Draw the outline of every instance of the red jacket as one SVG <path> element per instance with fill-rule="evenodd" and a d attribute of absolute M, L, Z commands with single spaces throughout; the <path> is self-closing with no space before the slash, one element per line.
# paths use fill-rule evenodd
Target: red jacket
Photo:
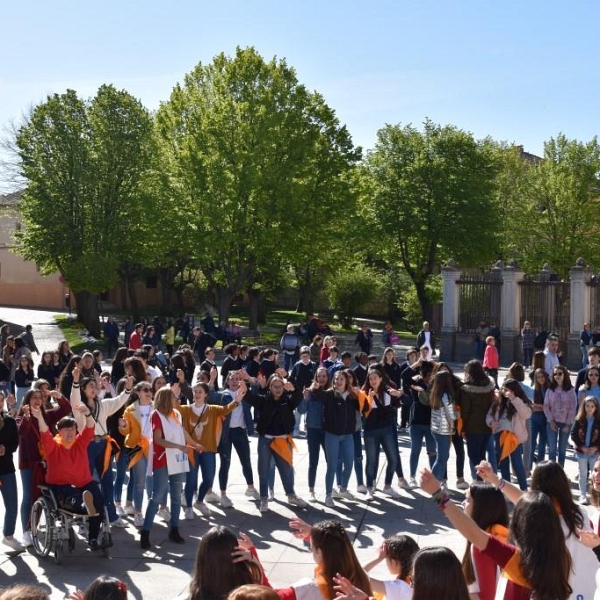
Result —
<path fill-rule="evenodd" d="M 498 351 L 496 347 L 497 346 L 487 345 L 485 350 L 483 364 L 484 368 L 493 369 L 499 369 L 499 358 Z"/>
<path fill-rule="evenodd" d="M 41 434 L 41 439 L 47 465 L 46 483 L 57 485 L 72 485 L 76 487 L 83 487 L 92 481 L 87 451 L 88 446 L 94 437 L 94 426 L 84 428 L 76 437 L 74 444 L 68 449 L 60 443 L 55 440 L 50 431 L 46 431 Z"/>

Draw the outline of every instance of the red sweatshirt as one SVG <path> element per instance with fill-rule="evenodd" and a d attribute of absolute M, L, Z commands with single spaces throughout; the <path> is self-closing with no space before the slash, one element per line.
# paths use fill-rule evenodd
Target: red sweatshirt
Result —
<path fill-rule="evenodd" d="M 56 485 L 72 485 L 78 487 L 82 487 L 88 484 L 92 479 L 87 452 L 87 448 L 94 437 L 94 426 L 84 428 L 77 436 L 71 448 L 67 448 L 55 440 L 51 433 L 47 431 L 41 434 L 41 439 L 47 465 L 46 483 Z"/>

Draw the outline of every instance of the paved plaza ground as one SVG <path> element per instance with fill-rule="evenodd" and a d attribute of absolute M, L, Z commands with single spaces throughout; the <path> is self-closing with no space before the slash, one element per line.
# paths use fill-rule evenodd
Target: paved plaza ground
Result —
<path fill-rule="evenodd" d="M 211 505 L 212 513 L 210 518 L 201 517 L 197 511 L 195 521 L 181 521 L 180 529 L 187 542 L 181 546 L 167 541 L 168 526 L 157 518 L 151 533 L 152 551 L 142 552 L 139 545 L 139 533 L 132 523 L 125 529 L 112 529 L 114 545 L 109 559 L 88 552 L 84 539 L 78 538 L 74 553 L 65 555 L 62 565 L 55 565 L 52 557 L 39 559 L 29 551 L 15 556 L 4 553 L 7 547 L 0 545 L 0 586 L 16 583 L 39 583 L 52 591 L 52 598 L 62 598 L 76 587 L 83 588 L 98 574 L 109 574 L 123 579 L 129 587 L 130 597 L 148 600 L 168 600 L 183 592 L 188 584 L 199 539 L 213 525 L 225 525 L 237 532 L 242 531 L 252 537 L 271 583 L 275 586 L 286 586 L 303 577 L 311 577 L 314 567 L 311 551 L 291 534 L 287 522 L 296 515 L 310 523 L 329 518 L 339 519 L 347 529 L 362 565 L 375 556 L 383 537 L 400 532 L 412 535 L 421 546 L 445 545 L 462 557 L 465 541 L 450 528 L 442 512 L 419 490 L 402 490 L 400 499 L 394 500 L 378 492 L 375 500 L 367 502 L 365 495 L 356 494 L 358 501 L 336 501 L 336 508 L 326 508 L 323 503 L 324 493 L 325 461 L 320 462 L 317 480 L 317 492 L 320 502 L 303 509 L 290 508 L 286 503 L 280 480 L 276 478 L 275 497 L 268 513 L 260 514 L 257 503 L 243 496 L 246 486 L 237 457 L 233 452 L 228 494 L 234 504 L 233 508 L 223 509 L 217 505 Z M 60 331 L 52 323 L 53 313 L 0 308 L 0 319 L 24 324 L 32 322 L 39 349 L 54 348 L 61 338 Z M 307 500 L 308 496 L 307 476 L 308 456 L 306 441 L 301 438 L 296 440 L 298 451 L 295 456 L 296 492 Z M 455 460 L 453 450 L 448 465 L 449 484 L 454 500 L 461 501 L 465 495 L 456 489 Z M 400 433 L 399 442 L 403 467 L 408 477 L 409 437 Z M 577 466 L 569 452 L 566 469 L 571 480 L 575 481 Z M 254 435 L 251 439 L 252 461 L 258 486 L 256 450 L 257 439 Z M 382 489 L 386 458 L 381 454 L 378 488 Z M 426 466 L 426 456 L 423 448 L 419 468 Z M 353 475 L 348 488 L 355 493 L 356 483 Z M 386 574 L 384 565 L 373 572 L 382 576 Z M 0 523 L 5 509 L 0 502 Z M 573 493 L 578 497 L 577 488 L 573 483 Z M 16 536 L 21 535 L 19 522 Z"/>

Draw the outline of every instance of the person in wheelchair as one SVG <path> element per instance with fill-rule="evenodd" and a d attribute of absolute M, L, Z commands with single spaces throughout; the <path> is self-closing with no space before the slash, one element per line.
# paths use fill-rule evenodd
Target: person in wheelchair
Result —
<path fill-rule="evenodd" d="M 90 471 L 87 451 L 87 447 L 94 438 L 95 422 L 87 406 L 81 405 L 73 408 L 85 417 L 85 426 L 78 435 L 76 422 L 73 417 L 62 417 L 57 424 L 58 434 L 53 437 L 44 419 L 42 411 L 38 408 L 31 407 L 31 414 L 37 420 L 41 436 L 41 442 L 47 467 L 46 482 L 53 492 L 59 508 L 78 514 L 89 515 L 89 526 L 88 545 L 93 550 L 102 548 L 98 541 L 104 507 L 103 497 L 98 485 L 93 479 Z"/>

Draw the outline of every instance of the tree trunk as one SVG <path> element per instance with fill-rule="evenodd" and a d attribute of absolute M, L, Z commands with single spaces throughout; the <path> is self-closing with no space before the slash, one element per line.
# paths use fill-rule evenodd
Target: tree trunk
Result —
<path fill-rule="evenodd" d="M 413 280 L 416 290 L 418 298 L 421 308 L 423 320 L 430 321 L 432 313 L 432 306 L 427 294 L 425 285 L 425 281 L 415 281 Z"/>
<path fill-rule="evenodd" d="M 249 324 L 248 326 L 251 331 L 256 331 L 258 327 L 259 300 L 259 292 L 255 290 L 248 290 L 249 302 Z"/>
<path fill-rule="evenodd" d="M 83 291 L 79 292 L 74 292 L 76 301 L 77 318 L 86 328 L 93 337 L 99 339 L 101 334 L 100 322 L 99 321 L 98 295 L 87 291 Z"/>
<path fill-rule="evenodd" d="M 120 299 L 121 297 L 122 310 L 126 312 L 128 311 L 128 305 L 127 288 L 125 279 L 121 274 L 120 283 Z"/>
<path fill-rule="evenodd" d="M 266 296 L 264 293 L 260 293 L 258 299 L 258 312 L 257 316 L 258 320 L 258 324 L 263 325 L 267 325 L 267 309 Z"/>
<path fill-rule="evenodd" d="M 216 285 L 216 291 L 218 304 L 219 316 L 219 322 L 225 321 L 227 323 L 229 320 L 231 302 L 235 296 L 235 291 L 233 292 L 226 286 Z"/>
<path fill-rule="evenodd" d="M 128 275 L 126 279 L 126 282 L 128 294 L 131 305 L 132 319 L 135 324 L 141 320 L 140 316 L 138 299 L 137 298 L 137 293 L 135 289 L 135 281 L 132 277 Z"/>
<path fill-rule="evenodd" d="M 159 311 L 162 316 L 172 316 L 173 311 L 169 299 L 169 293 L 172 281 L 171 272 L 171 268 L 159 268 L 157 272 L 159 280 L 160 290 L 160 304 Z"/>
<path fill-rule="evenodd" d="M 312 290 L 312 276 L 310 267 L 306 267 L 301 277 L 298 277 L 298 294 L 299 292 L 297 307 L 297 312 L 304 312 L 308 315 L 314 312 L 314 290 Z"/>

